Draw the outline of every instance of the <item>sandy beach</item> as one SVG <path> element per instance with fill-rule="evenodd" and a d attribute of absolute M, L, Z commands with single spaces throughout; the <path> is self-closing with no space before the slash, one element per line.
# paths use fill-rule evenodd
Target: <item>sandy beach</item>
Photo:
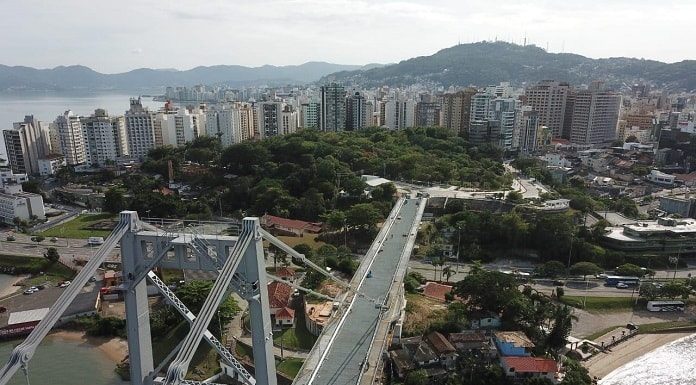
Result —
<path fill-rule="evenodd" d="M 16 293 L 16 292 L 20 290 L 22 288 L 19 286 L 14 286 L 18 283 L 28 278 L 30 276 L 15 276 L 9 283 L 5 288 L 0 289 L 0 298 L 4 298 Z"/>
<path fill-rule="evenodd" d="M 588 369 L 591 376 L 595 376 L 602 378 L 614 370 L 630 362 L 651 351 L 676 340 L 693 334 L 693 332 L 687 332 L 683 333 L 642 334 L 634 337 L 613 347 L 610 352 L 604 353 L 599 353 L 582 364 Z"/>
<path fill-rule="evenodd" d="M 91 345 L 95 347 L 111 360 L 116 363 L 119 363 L 127 356 L 128 352 L 127 342 L 125 340 L 118 338 L 107 338 L 86 336 L 86 333 L 79 331 L 73 331 L 62 330 L 51 333 L 48 337 L 55 339 L 72 342 L 78 342 Z"/>

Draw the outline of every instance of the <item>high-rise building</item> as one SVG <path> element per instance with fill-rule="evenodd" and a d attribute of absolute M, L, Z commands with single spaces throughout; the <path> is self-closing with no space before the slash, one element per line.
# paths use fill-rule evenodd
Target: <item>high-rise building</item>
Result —
<path fill-rule="evenodd" d="M 96 109 L 93 115 L 80 118 L 85 146 L 86 162 L 87 164 L 101 167 L 117 160 L 117 159 L 128 155 L 127 142 L 125 127 L 125 122 L 123 117 L 112 117 L 103 109 Z"/>
<path fill-rule="evenodd" d="M 447 128 L 456 134 L 463 137 L 467 135 L 469 128 L 471 105 L 471 99 L 478 91 L 473 88 L 467 88 L 463 90 L 455 93 L 444 94 L 442 97 L 441 110 L 441 126 Z"/>
<path fill-rule="evenodd" d="M 492 119 L 491 110 L 491 101 L 497 97 L 494 94 L 486 92 L 481 92 L 474 95 L 471 100 L 470 122 L 482 120 Z"/>
<path fill-rule="evenodd" d="M 360 92 L 356 92 L 347 98 L 346 103 L 346 130 L 358 130 L 366 128 L 368 125 L 368 115 L 366 99 Z"/>
<path fill-rule="evenodd" d="M 500 141 L 499 146 L 503 149 L 509 150 L 513 148 L 513 140 L 516 118 L 516 99 L 512 98 L 498 97 L 490 101 L 489 114 L 489 119 L 497 121 L 500 123 Z"/>
<path fill-rule="evenodd" d="M 412 100 L 405 100 L 393 99 L 385 102 L 385 122 L 384 126 L 393 130 L 404 129 L 414 127 L 415 123 L 415 102 Z"/>
<path fill-rule="evenodd" d="M 441 113 L 441 106 L 439 102 L 429 102 L 421 101 L 416 104 L 415 119 L 415 126 L 420 127 L 431 127 L 440 125 Z"/>
<path fill-rule="evenodd" d="M 320 126 L 319 122 L 320 116 L 321 104 L 314 102 L 309 102 L 301 104 L 300 115 L 300 124 L 302 128 L 309 128 L 318 129 Z"/>
<path fill-rule="evenodd" d="M 66 164 L 72 166 L 87 164 L 87 157 L 82 126 L 79 116 L 75 115 L 72 111 L 68 110 L 63 115 L 59 115 L 55 120 L 52 127 L 55 131 L 59 153 L 65 157 Z"/>
<path fill-rule="evenodd" d="M 258 125 L 258 129 L 263 138 L 271 137 L 275 136 L 282 135 L 281 120 L 281 113 L 283 110 L 283 103 L 279 102 L 262 102 L 257 104 Z"/>
<path fill-rule="evenodd" d="M 569 133 L 563 129 L 569 126 L 565 124 L 566 112 L 566 105 L 570 87 L 568 83 L 549 80 L 545 80 L 533 86 L 529 87 L 525 90 L 525 95 L 527 99 L 527 104 L 531 106 L 534 110 L 538 112 L 539 124 L 546 126 L 551 130 L 554 138 L 564 137 L 568 138 Z"/>
<path fill-rule="evenodd" d="M 130 108 L 125 114 L 125 125 L 127 134 L 129 155 L 134 158 L 140 159 L 144 159 L 150 150 L 155 147 L 156 143 L 155 136 L 155 122 L 156 113 L 143 106 L 140 98 L 130 98 Z"/>
<path fill-rule="evenodd" d="M 574 102 L 572 118 L 570 141 L 575 144 L 591 146 L 608 144 L 616 139 L 616 133 L 620 107 L 622 99 L 620 95 L 611 91 L 605 90 L 600 82 L 593 82 L 589 89 L 585 90 L 579 90 L 574 92 Z"/>
<path fill-rule="evenodd" d="M 161 131 L 162 145 L 167 145 L 176 147 L 180 147 L 200 136 L 200 133 L 204 131 L 204 125 L 205 115 L 197 110 L 190 111 L 186 108 L 180 108 L 177 110 L 169 110 L 165 109 L 157 112 L 156 117 L 156 127 L 155 131 Z"/>
<path fill-rule="evenodd" d="M 470 121 L 468 139 L 470 144 L 476 146 L 486 144 L 497 146 L 500 142 L 500 122 L 495 120 L 485 119 L 483 120 L 474 120 Z"/>
<path fill-rule="evenodd" d="M 280 135 L 286 135 L 291 134 L 297 131 L 298 123 L 298 115 L 297 111 L 292 108 L 292 106 L 286 104 L 284 105 L 280 115 Z"/>
<path fill-rule="evenodd" d="M 539 127 L 539 113 L 531 108 L 531 106 L 524 106 L 520 109 L 518 109 L 516 129 L 515 128 L 516 136 L 515 147 L 517 147 L 521 153 L 527 154 L 535 151 L 537 142 L 537 134 Z"/>
<path fill-rule="evenodd" d="M 321 87 L 321 104 L 320 125 L 321 131 L 342 131 L 345 129 L 346 121 L 346 93 L 344 87 L 335 83 L 333 83 Z"/>
<path fill-rule="evenodd" d="M 15 124 L 13 128 L 3 130 L 3 136 L 5 144 L 7 159 L 12 172 L 20 174 L 34 174 L 39 172 L 38 165 L 38 157 L 35 140 L 31 127 L 27 124 Z"/>

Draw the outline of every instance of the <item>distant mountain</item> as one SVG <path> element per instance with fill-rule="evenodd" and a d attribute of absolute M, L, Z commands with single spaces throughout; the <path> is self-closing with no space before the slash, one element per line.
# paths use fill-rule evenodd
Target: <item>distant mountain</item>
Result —
<path fill-rule="evenodd" d="M 303 83 L 315 81 L 323 76 L 334 72 L 360 70 L 363 66 L 334 64 L 322 62 L 310 62 L 299 65 L 248 67 L 233 65 L 203 66 L 183 71 L 171 69 L 157 69 L 143 68 L 117 74 L 102 74 L 87 67 L 78 65 L 57 67 L 52 69 L 37 69 L 29 67 L 0 65 L 0 92 L 17 90 L 36 91 L 60 91 L 83 90 L 91 91 L 106 90 L 130 90 L 159 88 L 167 86 L 189 86 L 199 84 L 227 84 Z M 370 64 L 365 68 L 374 68 L 380 65 Z"/>
<path fill-rule="evenodd" d="M 524 46 L 501 42 L 480 42 L 471 44 L 462 44 L 442 50 L 430 56 L 423 56 L 410 59 L 395 64 L 362 71 L 344 71 L 325 76 L 320 82 L 335 81 L 372 86 L 385 84 L 390 85 L 407 85 L 417 83 L 429 83 L 446 86 L 454 85 L 459 86 L 475 85 L 482 86 L 508 81 L 520 86 L 546 79 L 552 79 L 569 82 L 575 85 L 588 84 L 593 80 L 604 80 L 608 85 L 618 88 L 625 87 L 641 82 L 673 90 L 696 91 L 696 60 L 689 60 L 671 64 L 657 61 L 631 58 L 622 58 L 592 59 L 577 54 L 561 53 L 550 53 L 536 46 Z"/>

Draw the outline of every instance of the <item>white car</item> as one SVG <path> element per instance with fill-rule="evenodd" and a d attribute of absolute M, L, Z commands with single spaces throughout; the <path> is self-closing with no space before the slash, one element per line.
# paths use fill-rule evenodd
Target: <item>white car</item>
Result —
<path fill-rule="evenodd" d="M 59 285 L 60 288 L 64 288 L 69 286 L 71 283 L 71 281 L 66 281 L 64 282 Z"/>
<path fill-rule="evenodd" d="M 621 289 L 625 289 L 629 287 L 628 285 L 622 282 L 618 282 L 620 283 L 617 283 L 616 288 Z"/>

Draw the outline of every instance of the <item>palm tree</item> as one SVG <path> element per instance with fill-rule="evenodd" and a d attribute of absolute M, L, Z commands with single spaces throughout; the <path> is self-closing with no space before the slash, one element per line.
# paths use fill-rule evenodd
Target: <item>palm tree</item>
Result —
<path fill-rule="evenodd" d="M 446 280 L 448 283 L 450 278 L 454 273 L 454 272 L 451 267 L 452 266 L 444 266 L 442 270 L 442 274 L 444 274 L 446 278 Z"/>

